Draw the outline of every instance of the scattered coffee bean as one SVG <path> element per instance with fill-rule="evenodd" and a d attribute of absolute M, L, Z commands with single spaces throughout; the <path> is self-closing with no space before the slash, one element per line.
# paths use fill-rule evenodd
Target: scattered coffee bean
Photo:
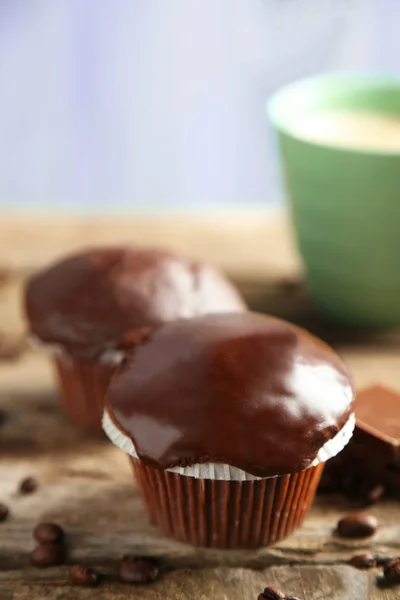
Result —
<path fill-rule="evenodd" d="M 379 484 L 377 484 L 368 491 L 366 493 L 365 498 L 366 504 L 370 505 L 375 503 L 382 499 L 385 493 L 385 489 L 383 485 Z"/>
<path fill-rule="evenodd" d="M 59 544 L 63 542 L 64 538 L 64 532 L 62 528 L 58 525 L 53 523 L 40 523 L 33 529 L 33 536 L 36 541 L 43 545 L 48 544 Z"/>
<path fill-rule="evenodd" d="M 19 488 L 20 493 L 26 495 L 35 492 L 38 486 L 38 483 L 36 479 L 32 477 L 27 477 L 21 481 Z"/>
<path fill-rule="evenodd" d="M 8 517 L 9 515 L 9 511 L 8 507 L 4 504 L 0 503 L 0 523 L 5 521 Z"/>
<path fill-rule="evenodd" d="M 273 586 L 269 586 L 271 587 L 266 587 L 262 593 L 258 596 L 258 600 L 285 600 L 285 595 L 277 588 Z"/>
<path fill-rule="evenodd" d="M 31 565 L 39 568 L 47 568 L 49 567 L 63 564 L 65 561 L 65 554 L 63 545 L 57 544 L 47 544 L 45 545 L 39 545 L 30 553 L 29 558 Z"/>
<path fill-rule="evenodd" d="M 348 564 L 356 568 L 361 570 L 373 568 L 376 566 L 376 561 L 374 557 L 370 554 L 360 554 L 354 556 L 350 559 Z"/>
<path fill-rule="evenodd" d="M 69 581 L 71 584 L 88 587 L 93 587 L 99 582 L 99 577 L 92 567 L 90 567 L 79 565 L 74 565 L 69 568 Z"/>
<path fill-rule="evenodd" d="M 366 513 L 358 512 L 349 514 L 338 522 L 337 528 L 337 532 L 340 537 L 347 538 L 360 538 L 372 536 L 376 531 L 378 527 L 378 521 L 374 516 Z"/>
<path fill-rule="evenodd" d="M 138 558 L 131 556 L 125 556 L 122 560 L 119 567 L 118 576 L 121 582 L 137 584 L 147 584 L 156 580 L 159 574 L 159 568 L 151 559 L 143 558 Z"/>
<path fill-rule="evenodd" d="M 395 559 L 386 564 L 384 568 L 384 575 L 385 581 L 391 584 L 396 584 L 400 583 L 400 559 Z"/>

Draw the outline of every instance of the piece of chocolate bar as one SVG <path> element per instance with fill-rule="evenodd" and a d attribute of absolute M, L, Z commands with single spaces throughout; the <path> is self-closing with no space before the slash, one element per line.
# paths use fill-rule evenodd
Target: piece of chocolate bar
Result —
<path fill-rule="evenodd" d="M 381 386 L 376 386 L 360 391 L 357 396 L 355 407 L 356 421 L 356 428 L 353 438 L 344 450 L 335 458 L 328 461 L 320 487 L 321 491 L 338 491 L 343 493 L 347 496 L 363 500 L 367 503 L 375 501 L 384 495 L 393 495 L 400 498 L 400 392 Z"/>

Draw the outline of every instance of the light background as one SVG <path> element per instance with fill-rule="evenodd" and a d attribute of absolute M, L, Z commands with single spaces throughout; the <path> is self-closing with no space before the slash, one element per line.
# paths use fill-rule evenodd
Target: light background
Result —
<path fill-rule="evenodd" d="M 338 69 L 379 69 L 400 73 L 400 40 L 397 29 L 400 17 L 400 4 L 395 0 L 1 0 L 0 5 L 0 207 L 10 209 L 54 209 L 89 212 L 210 208 L 274 203 L 282 199 L 273 139 L 265 121 L 264 106 L 267 98 L 282 85 L 307 75 Z"/>

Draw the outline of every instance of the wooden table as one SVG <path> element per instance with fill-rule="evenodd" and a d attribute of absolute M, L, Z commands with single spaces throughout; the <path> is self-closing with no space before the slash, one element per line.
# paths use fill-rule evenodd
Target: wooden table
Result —
<path fill-rule="evenodd" d="M 357 552 L 369 550 L 383 557 L 400 555 L 400 505 L 393 501 L 379 503 L 372 509 L 382 524 L 373 539 L 349 541 L 338 539 L 332 533 L 338 518 L 353 508 L 340 497 L 319 498 L 302 529 L 274 547 L 253 551 L 216 551 L 192 548 L 167 538 L 148 523 L 135 487 L 126 457 L 104 440 L 91 439 L 68 423 L 61 412 L 54 389 L 50 365 L 43 355 L 26 350 L 17 361 L 0 363 L 0 406 L 8 415 L 0 430 L 0 500 L 10 506 L 12 516 L 0 526 L 0 600 L 41 600 L 49 597 L 64 600 L 95 598 L 113 600 L 121 598 L 187 600 L 254 600 L 266 585 L 276 585 L 306 600 L 392 600 L 400 598 L 400 588 L 386 589 L 375 585 L 379 570 L 360 572 L 345 564 Z M 303 288 L 300 268 L 286 219 L 281 215 L 250 213 L 197 218 L 144 218 L 132 220 L 24 219 L 5 217 L 0 221 L 0 329 L 9 336 L 20 336 L 23 331 L 19 300 L 24 279 L 34 269 L 70 249 L 86 245 L 127 241 L 169 246 L 220 265 L 238 284 L 252 306 L 303 324 L 335 345 L 349 362 L 359 385 L 381 382 L 400 388 L 400 339 L 398 333 L 369 334 L 333 328 L 318 317 Z M 52 520 L 63 525 L 68 535 L 69 562 L 94 565 L 108 577 L 95 589 L 71 588 L 66 581 L 66 567 L 38 570 L 28 566 L 27 554 L 33 548 L 32 529 L 39 520 Z M 150 586 L 131 587 L 117 583 L 115 573 L 118 558 L 127 553 L 159 557 L 165 567 L 162 577 Z M 25 496 L 17 495 L 18 483 L 27 475 L 34 475 L 41 484 L 36 493 Z"/>

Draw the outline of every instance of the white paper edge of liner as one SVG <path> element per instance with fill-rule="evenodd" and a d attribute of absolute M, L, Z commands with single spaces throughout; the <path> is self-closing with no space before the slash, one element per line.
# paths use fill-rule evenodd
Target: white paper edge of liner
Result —
<path fill-rule="evenodd" d="M 72 360 L 72 358 L 66 349 L 60 344 L 44 342 L 37 336 L 34 334 L 30 334 L 27 338 L 28 343 L 32 348 L 47 352 L 56 356 L 60 359 L 63 359 L 68 362 Z M 106 349 L 99 359 L 99 363 L 109 365 L 119 365 L 123 360 L 125 356 L 123 351 L 112 349 Z"/>
<path fill-rule="evenodd" d="M 227 464 L 213 463 L 206 463 L 202 464 L 196 464 L 185 467 L 174 467 L 166 470 L 182 475 L 202 479 L 220 480 L 229 481 L 252 481 L 262 479 L 233 466 Z M 337 455 L 347 444 L 350 440 L 353 434 L 355 426 L 355 416 L 353 412 L 347 421 L 340 431 L 331 439 L 326 442 L 319 451 L 317 456 L 308 468 L 316 466 Z M 103 415 L 102 425 L 105 432 L 111 442 L 133 458 L 139 459 L 132 440 L 123 433 L 115 426 L 106 409 Z"/>

